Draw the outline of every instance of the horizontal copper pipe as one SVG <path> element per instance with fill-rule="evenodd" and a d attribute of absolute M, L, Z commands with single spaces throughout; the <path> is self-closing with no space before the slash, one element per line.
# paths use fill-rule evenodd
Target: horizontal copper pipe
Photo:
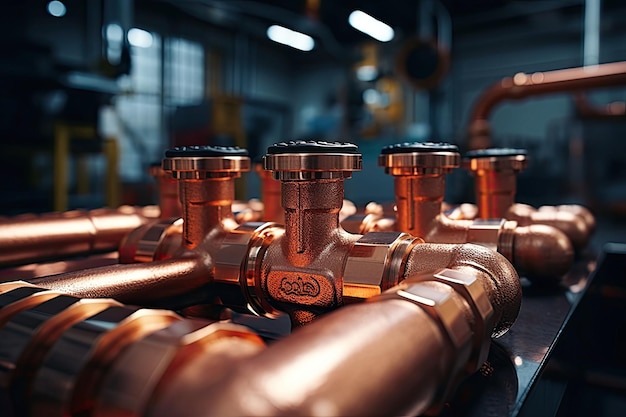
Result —
<path fill-rule="evenodd" d="M 11 221 L 0 223 L 0 266 L 24 264 L 78 255 L 116 250 L 124 235 L 150 220 L 139 211 L 133 208 L 122 208 L 120 209 L 101 209 L 89 211 L 74 211 L 16 218 Z"/>
<path fill-rule="evenodd" d="M 198 290 L 211 281 L 211 268 L 201 256 L 189 255 L 178 258 L 159 261 L 150 263 L 114 265 L 72 272 L 35 279 L 29 282 L 43 288 L 56 290 L 79 297 L 98 298 L 112 298 L 125 303 L 141 305 L 153 305 L 169 298 L 185 295 Z"/>
<path fill-rule="evenodd" d="M 538 72 L 531 74 L 519 73 L 511 77 L 507 77 L 489 87 L 479 98 L 473 108 L 470 123 L 479 120 L 487 120 L 494 107 L 506 99 L 521 99 L 533 96 L 561 92 L 569 92 L 621 85 L 626 85 L 626 62 L 616 62 L 593 66 L 581 67 L 543 72 Z"/>

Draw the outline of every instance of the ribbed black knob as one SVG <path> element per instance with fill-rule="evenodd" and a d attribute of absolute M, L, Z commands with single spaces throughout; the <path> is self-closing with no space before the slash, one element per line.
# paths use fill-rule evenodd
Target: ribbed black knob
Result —
<path fill-rule="evenodd" d="M 395 144 L 386 146 L 381 150 L 381 154 L 385 155 L 392 154 L 403 153 L 446 152 L 458 152 L 458 146 L 449 143 L 437 142 L 405 142 L 403 143 Z"/>
<path fill-rule="evenodd" d="M 180 147 L 175 147 L 170 149 L 165 152 L 165 156 L 169 158 L 192 157 L 210 157 L 233 156 L 248 156 L 248 150 L 237 147 L 217 146 L 182 146 Z"/>
<path fill-rule="evenodd" d="M 309 153 L 341 153 L 356 154 L 358 153 L 358 149 L 357 145 L 351 143 L 319 141 L 312 140 L 306 141 L 301 140 L 297 141 L 280 142 L 268 147 L 267 154 L 273 155 L 280 154 Z"/>

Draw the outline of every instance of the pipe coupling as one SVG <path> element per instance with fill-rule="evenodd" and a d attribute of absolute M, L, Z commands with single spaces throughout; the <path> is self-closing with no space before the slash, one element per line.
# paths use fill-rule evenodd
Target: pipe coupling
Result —
<path fill-rule="evenodd" d="M 421 239 L 414 237 L 406 233 L 396 232 L 371 232 L 364 235 L 355 242 L 348 255 L 345 265 L 343 276 L 343 295 L 344 303 L 358 301 L 377 295 L 397 284 L 402 278 L 406 261 L 412 249 L 417 244 L 425 242 Z"/>
<path fill-rule="evenodd" d="M 146 225 L 134 230 L 125 237 L 120 246 L 119 253 L 119 262 L 124 264 L 133 263 L 142 263 L 169 258 L 173 255 L 173 252 L 181 246 L 183 222 L 183 218 L 170 218 L 159 221 L 155 223 Z"/>
<path fill-rule="evenodd" d="M 214 255 L 214 262 L 215 266 L 213 282 L 217 284 L 228 284 L 240 287 L 240 291 L 230 292 L 238 295 L 221 299 L 228 307 L 248 311 L 261 316 L 274 317 L 279 314 L 263 296 L 264 292 L 261 283 L 258 279 L 260 275 L 261 261 L 266 250 L 275 237 L 283 234 L 284 230 L 272 222 L 250 222 L 240 226 L 227 234 L 223 240 L 219 248 Z"/>
<path fill-rule="evenodd" d="M 444 270 L 434 274 L 425 273 L 425 276 L 419 277 L 417 282 L 411 279 L 404 281 L 389 291 L 376 298 L 376 300 L 387 299 L 396 299 L 408 301 L 422 309 L 441 329 L 444 337 L 450 344 L 455 353 L 453 363 L 450 367 L 448 375 L 443 379 L 443 384 L 437 390 L 430 410 L 440 410 L 445 400 L 457 386 L 460 374 L 464 373 L 471 353 L 473 342 L 473 330 L 468 319 L 466 307 L 463 300 L 448 283 L 437 282 L 437 277 L 433 281 L 434 275 L 440 274 L 447 275 L 449 270 Z M 473 277 L 467 277 L 468 281 Z"/>

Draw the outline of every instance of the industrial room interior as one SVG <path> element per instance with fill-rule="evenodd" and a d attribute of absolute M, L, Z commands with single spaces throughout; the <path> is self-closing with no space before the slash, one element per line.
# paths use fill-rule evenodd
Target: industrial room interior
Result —
<path fill-rule="evenodd" d="M 5 57 L 0 65 L 0 364 L 0 416 L 168 416 L 245 415 L 626 416 L 626 50 L 626 3 L 616 0 L 52 0 L 26 0 L 2 5 L 0 32 Z"/>

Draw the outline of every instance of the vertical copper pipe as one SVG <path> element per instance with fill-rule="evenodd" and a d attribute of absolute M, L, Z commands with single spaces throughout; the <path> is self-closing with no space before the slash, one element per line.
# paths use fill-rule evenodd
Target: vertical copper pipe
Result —
<path fill-rule="evenodd" d="M 527 152 L 522 149 L 498 148 L 470 151 L 466 155 L 462 164 L 475 176 L 475 189 L 478 206 L 478 217 L 484 219 L 507 218 L 506 214 L 515 201 L 517 174 L 527 167 Z"/>
<path fill-rule="evenodd" d="M 268 221 L 276 222 L 281 224 L 285 222 L 284 213 L 281 204 L 281 181 L 274 179 L 271 172 L 264 170 L 262 164 L 257 164 L 255 168 L 261 180 L 261 197 L 263 204 L 263 220 Z"/>
<path fill-rule="evenodd" d="M 441 175 L 425 175 L 421 176 L 394 176 L 394 188 L 397 211 L 397 223 L 396 230 L 400 230 L 419 237 L 425 237 L 429 235 L 434 226 L 433 224 L 441 212 L 441 206 L 445 189 L 445 176 Z"/>
<path fill-rule="evenodd" d="M 234 198 L 234 180 L 230 177 L 196 180 L 181 180 L 180 185 L 180 197 L 183 209 L 183 242 L 187 248 L 193 249 L 202 243 L 208 232 L 214 227 L 226 223 L 232 227 L 235 222 L 231 208 Z"/>
<path fill-rule="evenodd" d="M 291 181 L 282 181 L 282 203 L 284 208 L 285 224 L 285 236 L 282 241 L 284 253 L 292 264 L 300 267 L 305 266 L 313 261 L 328 247 L 331 242 L 335 242 L 338 229 L 338 215 L 342 205 L 343 197 L 343 179 L 339 180 Z"/>
<path fill-rule="evenodd" d="M 157 180 L 158 194 L 158 202 L 160 209 L 160 219 L 164 220 L 167 219 L 182 216 L 182 209 L 180 200 L 178 194 L 178 181 L 173 178 L 170 174 L 164 171 L 161 167 L 161 162 L 150 167 L 150 173 Z"/>

